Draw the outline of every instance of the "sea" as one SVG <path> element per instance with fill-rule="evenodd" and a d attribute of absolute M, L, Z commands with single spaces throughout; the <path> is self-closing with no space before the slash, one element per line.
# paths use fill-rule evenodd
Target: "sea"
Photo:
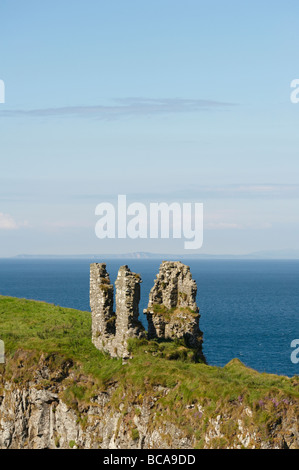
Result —
<path fill-rule="evenodd" d="M 299 260 L 269 260 L 191 259 L 182 261 L 189 265 L 192 275 L 198 285 L 197 303 L 200 309 L 200 328 L 204 335 L 203 351 L 209 365 L 222 367 L 234 358 L 240 359 L 245 365 L 258 371 L 288 376 L 299 375 L 299 364 L 294 364 L 291 359 L 292 351 L 291 342 L 299 337 Z M 91 262 L 103 262 L 99 259 L 0 259 L 0 295 L 45 301 L 57 305 L 86 311 L 90 311 L 89 300 L 89 266 Z M 142 310 L 147 307 L 149 293 L 162 260 L 156 259 L 105 259 L 111 282 L 115 281 L 118 269 L 122 265 L 127 264 L 131 270 L 140 274 L 142 279 L 140 309 L 140 321 L 147 327 L 146 319 Z"/>

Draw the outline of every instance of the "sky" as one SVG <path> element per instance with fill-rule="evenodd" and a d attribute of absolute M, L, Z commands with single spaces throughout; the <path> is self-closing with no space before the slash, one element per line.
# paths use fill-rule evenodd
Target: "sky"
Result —
<path fill-rule="evenodd" d="M 298 23 L 299 5 L 297 0 L 274 1 L 200 0 L 153 0 L 149 2 L 137 0 L 44 0 L 0 0 L 0 79 L 5 85 L 5 102 L 0 104 L 0 258 L 22 254 L 52 254 L 125 253 L 135 251 L 162 253 L 184 253 L 184 242 L 179 239 L 98 239 L 95 233 L 96 205 L 110 201 L 116 208 L 118 195 L 126 195 L 128 202 L 139 202 L 148 206 L 151 202 L 204 203 L 203 246 L 193 253 L 240 254 L 264 250 L 299 249 L 298 199 L 299 195 L 299 105 L 290 101 L 292 79 L 299 78 Z"/>

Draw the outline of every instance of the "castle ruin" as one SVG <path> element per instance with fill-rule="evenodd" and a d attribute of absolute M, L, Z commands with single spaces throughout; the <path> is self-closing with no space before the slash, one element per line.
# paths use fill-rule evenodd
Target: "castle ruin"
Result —
<path fill-rule="evenodd" d="M 164 261 L 161 265 L 149 295 L 148 307 L 144 311 L 148 321 L 148 333 L 139 320 L 140 283 L 142 282 L 139 274 L 134 273 L 126 266 L 120 266 L 115 284 L 115 301 L 116 307 L 114 313 L 114 287 L 107 272 L 105 263 L 91 263 L 90 268 L 90 304 L 92 315 L 92 341 L 97 348 L 108 353 L 113 357 L 117 357 L 125 359 L 130 357 L 127 341 L 131 338 L 144 338 L 162 340 L 184 340 L 186 345 L 197 352 L 196 357 L 203 358 L 202 351 L 202 333 L 199 328 L 199 310 L 196 304 L 197 285 L 192 277 L 189 267 L 180 262 L 172 262 Z"/>
<path fill-rule="evenodd" d="M 130 356 L 127 347 L 127 340 L 130 338 L 140 338 L 146 336 L 144 328 L 138 319 L 139 313 L 140 287 L 141 279 L 139 275 L 131 272 L 128 266 L 120 266 L 115 284 L 116 288 L 116 310 L 114 313 L 114 288 L 110 281 L 109 275 L 106 270 L 106 263 L 93 263 L 90 267 L 90 305 L 92 313 L 92 340 L 95 346 L 100 350 L 107 352 L 113 357 L 119 357 L 126 358 Z"/>

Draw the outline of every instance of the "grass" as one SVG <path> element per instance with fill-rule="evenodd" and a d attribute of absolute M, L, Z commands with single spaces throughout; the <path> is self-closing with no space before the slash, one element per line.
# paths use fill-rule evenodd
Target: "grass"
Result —
<path fill-rule="evenodd" d="M 189 307 L 179 307 L 167 308 L 165 305 L 161 304 L 154 304 L 148 309 L 158 315 L 162 316 L 165 320 L 166 321 L 170 321 L 172 316 L 173 317 L 178 317 L 178 315 L 180 315 L 185 314 L 193 316 L 196 318 L 198 315 L 198 313 L 194 311 Z"/>
<path fill-rule="evenodd" d="M 5 344 L 5 350 L 6 358 L 12 357 L 19 349 L 30 351 L 42 352 L 54 356 L 58 362 L 60 356 L 66 360 L 70 360 L 81 365 L 85 374 L 90 374 L 99 379 L 104 383 L 110 380 L 122 367 L 121 361 L 111 359 L 96 349 L 91 342 L 91 313 L 65 308 L 42 302 L 0 296 L 0 335 Z"/>
<path fill-rule="evenodd" d="M 133 428 L 131 432 L 132 439 L 134 440 L 138 440 L 139 438 L 139 432 L 137 428 Z"/>
<path fill-rule="evenodd" d="M 118 383 L 111 399 L 111 406 L 118 408 L 120 402 L 124 404 L 124 415 L 133 403 L 135 409 L 141 410 L 145 400 L 150 397 L 157 397 L 155 422 L 166 418 L 185 428 L 187 434 L 196 429 L 203 429 L 207 424 L 207 418 L 229 410 L 232 416 L 248 405 L 254 412 L 253 420 L 265 430 L 279 410 L 299 401 L 299 380 L 297 375 L 291 378 L 258 372 L 247 367 L 235 358 L 222 368 L 193 362 L 192 351 L 181 341 L 164 341 L 130 340 L 129 345 L 133 358 L 124 366 L 121 360 L 113 359 L 97 350 L 91 342 L 91 313 L 65 308 L 46 303 L 0 296 L 0 337 L 5 342 L 6 364 L 0 364 L 0 372 L 11 377 L 16 384 L 25 378 L 29 379 L 42 355 L 46 356 L 52 370 L 62 370 L 65 364 L 71 364 L 76 378 L 65 382 L 64 399 L 78 411 L 81 405 L 89 402 L 92 397 L 112 383 Z M 205 408 L 205 421 L 197 409 L 198 404 Z M 52 383 L 46 380 L 39 385 L 47 388 Z M 133 430 L 132 438 L 137 440 L 137 433 Z M 228 423 L 228 428 L 234 429 L 234 423 Z M 168 390 L 167 395 L 163 394 L 163 388 Z M 201 446 L 199 430 L 198 446 Z"/>
<path fill-rule="evenodd" d="M 172 387 L 181 382 L 183 387 L 192 390 L 191 395 L 205 395 L 210 388 L 209 396 L 220 395 L 235 398 L 242 395 L 245 390 L 250 393 L 251 401 L 259 399 L 261 390 L 272 390 L 279 389 L 287 393 L 294 393 L 294 383 L 298 383 L 298 376 L 291 378 L 258 372 L 244 366 L 239 360 L 234 359 L 223 368 L 192 363 L 192 350 L 186 347 L 184 341 L 163 341 L 129 340 L 129 348 L 134 356 L 127 366 L 123 368 L 121 360 L 112 359 L 95 348 L 91 341 L 91 316 L 90 312 L 79 311 L 41 302 L 0 296 L 0 330 L 1 338 L 5 344 L 6 356 L 11 357 L 18 349 L 41 352 L 70 360 L 79 364 L 87 374 L 100 378 L 105 382 L 121 378 L 125 375 L 132 382 L 148 382 Z"/>

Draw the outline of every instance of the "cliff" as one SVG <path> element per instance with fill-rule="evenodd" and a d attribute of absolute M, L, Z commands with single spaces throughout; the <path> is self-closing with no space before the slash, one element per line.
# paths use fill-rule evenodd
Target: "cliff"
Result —
<path fill-rule="evenodd" d="M 299 448 L 298 419 L 298 377 L 289 378 L 259 373 L 234 360 L 222 368 L 194 362 L 193 351 L 181 340 L 134 338 L 127 341 L 128 350 L 132 358 L 126 363 L 96 348 L 91 341 L 92 322 L 90 313 L 77 311 L 43 303 L 0 296 L 0 331 L 6 347 L 6 363 L 0 365 L 0 448 L 166 448 Z"/>

